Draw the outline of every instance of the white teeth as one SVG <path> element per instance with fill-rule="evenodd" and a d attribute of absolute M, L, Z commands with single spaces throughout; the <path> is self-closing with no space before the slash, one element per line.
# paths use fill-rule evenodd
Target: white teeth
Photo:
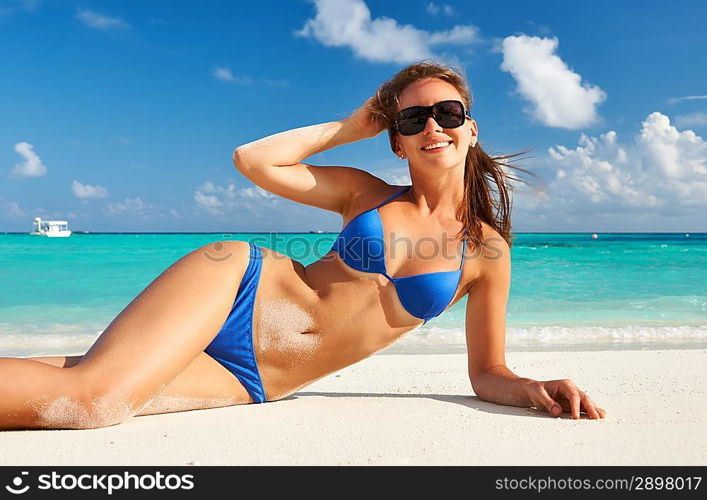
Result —
<path fill-rule="evenodd" d="M 427 146 L 422 149 L 424 150 L 428 150 L 436 148 L 445 147 L 449 145 L 451 143 L 449 142 L 439 142 Z"/>

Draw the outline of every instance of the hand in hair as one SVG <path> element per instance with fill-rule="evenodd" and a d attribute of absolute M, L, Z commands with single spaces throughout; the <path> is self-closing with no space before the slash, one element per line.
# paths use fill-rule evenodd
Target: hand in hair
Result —
<path fill-rule="evenodd" d="M 378 113 L 375 113 L 372 109 L 372 103 L 375 97 L 371 97 L 362 105 L 343 121 L 345 123 L 350 124 L 357 129 L 361 136 L 361 139 L 373 138 L 388 127 L 387 119 Z"/>

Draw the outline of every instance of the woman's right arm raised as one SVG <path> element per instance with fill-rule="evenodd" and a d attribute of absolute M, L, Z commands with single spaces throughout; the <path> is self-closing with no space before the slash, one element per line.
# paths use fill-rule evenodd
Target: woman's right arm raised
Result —
<path fill-rule="evenodd" d="M 305 158 L 340 145 L 373 137 L 385 129 L 385 124 L 369 112 L 370 99 L 350 116 L 340 121 L 334 121 L 285 131 L 238 147 L 233 154 L 234 163 L 238 170 L 255 184 L 272 193 L 295 201 L 343 214 L 348 208 L 351 198 L 357 193 L 386 184 L 382 180 L 363 170 L 349 167 L 327 166 L 317 166 L 301 163 Z"/>

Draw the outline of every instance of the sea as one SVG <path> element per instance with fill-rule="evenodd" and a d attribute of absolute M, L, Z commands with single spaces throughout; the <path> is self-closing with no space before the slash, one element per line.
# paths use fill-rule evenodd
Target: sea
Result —
<path fill-rule="evenodd" d="M 590 233 L 515 233 L 511 251 L 512 274 L 506 319 L 506 349 L 510 351 L 641 349 L 707 349 L 707 233 L 597 233 L 595 237 Z M 200 246 L 227 240 L 252 241 L 279 251 L 307 265 L 327 254 L 337 233 L 76 233 L 66 238 L 51 238 L 15 233 L 0 233 L 0 356 L 76 355 L 84 353 L 114 318 L 141 291 L 174 261 Z M 443 314 L 404 336 L 384 353 L 454 353 L 466 351 L 465 317 L 466 297 Z"/>

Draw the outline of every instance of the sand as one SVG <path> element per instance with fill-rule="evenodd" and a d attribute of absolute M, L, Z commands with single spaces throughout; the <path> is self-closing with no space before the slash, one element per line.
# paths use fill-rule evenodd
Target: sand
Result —
<path fill-rule="evenodd" d="M 314 383 L 283 401 L 131 418 L 124 424 L 102 429 L 46 431 L 8 431 L 0 433 L 0 465 L 470 465 L 707 465 L 707 349 L 655 351 L 507 352 L 507 364 L 517 375 L 543 380 L 570 378 L 608 413 L 604 420 L 573 419 L 567 414 L 555 419 L 545 412 L 484 402 L 474 395 L 466 375 L 465 354 L 379 354 Z"/>

